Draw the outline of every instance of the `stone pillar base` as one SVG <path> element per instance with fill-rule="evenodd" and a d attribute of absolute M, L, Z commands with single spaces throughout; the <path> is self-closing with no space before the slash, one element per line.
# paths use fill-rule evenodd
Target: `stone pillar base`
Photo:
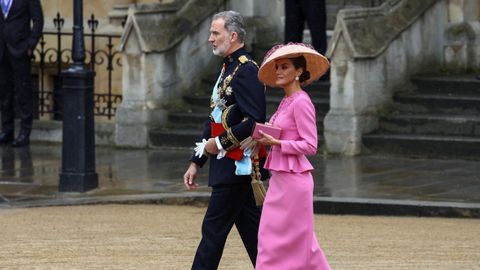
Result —
<path fill-rule="evenodd" d="M 135 105 L 127 104 L 128 105 L 123 104 L 118 107 L 116 116 L 117 120 L 115 128 L 115 145 L 122 147 L 133 147 L 144 148 L 149 146 L 149 132 L 151 128 L 161 126 L 166 123 L 168 116 L 168 111 L 161 109 L 155 109 L 149 108 L 144 104 L 133 104 Z"/>
<path fill-rule="evenodd" d="M 362 145 L 362 135 L 367 132 L 376 129 L 378 122 L 377 118 L 373 115 L 366 116 L 364 115 L 356 115 L 352 112 L 338 112 L 330 111 L 326 116 L 324 122 L 324 132 L 326 151 L 330 153 L 340 154 L 348 156 L 353 156 L 361 153 Z"/>

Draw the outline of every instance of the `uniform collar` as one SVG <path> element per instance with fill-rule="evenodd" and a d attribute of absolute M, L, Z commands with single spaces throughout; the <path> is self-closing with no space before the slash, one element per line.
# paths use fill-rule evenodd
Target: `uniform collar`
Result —
<path fill-rule="evenodd" d="M 247 55 L 247 52 L 243 46 L 242 48 L 240 48 L 231 54 L 229 56 L 225 57 L 223 61 L 226 66 L 237 61 L 238 61 L 239 57 L 243 55 Z"/>

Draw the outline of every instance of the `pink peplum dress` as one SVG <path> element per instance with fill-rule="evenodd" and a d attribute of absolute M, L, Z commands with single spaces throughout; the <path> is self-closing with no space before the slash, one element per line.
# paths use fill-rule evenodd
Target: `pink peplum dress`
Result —
<path fill-rule="evenodd" d="M 311 270 L 330 269 L 327 259 L 319 245 L 314 232 L 313 203 L 313 178 L 310 172 L 314 169 L 305 155 L 315 155 L 317 148 L 317 134 L 315 109 L 307 93 L 303 91 L 299 91 L 288 97 L 284 97 L 277 110 L 270 120 L 271 124 L 282 128 L 281 145 L 272 146 L 264 167 L 270 170 L 271 176 L 267 193 L 263 206 L 258 237 L 258 253 L 256 263 L 256 270 Z"/>

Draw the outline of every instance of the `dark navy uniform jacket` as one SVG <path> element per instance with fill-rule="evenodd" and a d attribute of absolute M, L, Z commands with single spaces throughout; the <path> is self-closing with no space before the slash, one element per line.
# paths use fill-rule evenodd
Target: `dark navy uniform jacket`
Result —
<path fill-rule="evenodd" d="M 222 121 L 226 131 L 219 135 L 220 142 L 225 150 L 229 151 L 239 146 L 241 141 L 251 135 L 255 122 L 265 123 L 266 115 L 265 87 L 258 79 L 258 67 L 243 47 L 236 51 L 224 59 L 225 70 L 219 83 L 219 98 L 224 99 L 225 108 L 223 108 Z M 221 159 L 217 159 L 216 155 L 210 155 L 209 181 L 208 182 L 209 186 L 229 184 L 251 183 L 251 175 L 235 175 L 235 160 L 229 158 L 225 156 Z M 202 138 L 208 140 L 211 136 L 211 126 L 212 118 L 209 114 L 208 120 L 205 123 Z M 200 158 L 192 156 L 191 161 L 202 167 L 208 159 L 205 155 Z M 226 87 L 222 87 L 226 79 Z"/>

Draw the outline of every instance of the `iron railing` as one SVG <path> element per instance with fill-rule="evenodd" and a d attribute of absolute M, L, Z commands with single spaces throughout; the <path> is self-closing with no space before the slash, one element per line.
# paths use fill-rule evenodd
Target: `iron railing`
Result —
<path fill-rule="evenodd" d="M 37 81 L 34 85 L 37 99 L 34 101 L 38 105 L 35 114 L 38 117 L 50 114 L 57 120 L 62 120 L 62 103 L 61 75 L 62 69 L 68 68 L 72 62 L 71 52 L 72 54 L 71 46 L 64 46 L 66 40 L 71 44 L 73 32 L 62 32 L 65 21 L 58 12 L 53 21 L 56 31 L 52 32 L 45 31 L 42 36 L 38 45 L 34 53 L 35 65 L 37 68 L 34 77 Z M 95 33 L 99 23 L 93 14 L 88 21 L 89 33 L 85 33 L 86 41 L 90 41 L 90 48 L 86 48 L 86 65 L 98 74 L 106 75 L 109 81 L 101 83 L 107 86 L 101 89 L 99 85 L 94 85 L 94 114 L 97 116 L 106 117 L 110 119 L 115 116 L 117 105 L 122 101 L 122 95 L 117 93 L 113 93 L 112 82 L 112 78 L 115 68 L 122 68 L 120 54 L 113 48 L 121 35 L 113 35 L 101 34 Z M 101 40 L 107 44 L 102 48 L 97 48 L 97 43 Z M 52 42 L 52 36 L 57 44 L 47 44 L 48 41 Z M 52 83 L 45 81 L 50 79 Z"/>

